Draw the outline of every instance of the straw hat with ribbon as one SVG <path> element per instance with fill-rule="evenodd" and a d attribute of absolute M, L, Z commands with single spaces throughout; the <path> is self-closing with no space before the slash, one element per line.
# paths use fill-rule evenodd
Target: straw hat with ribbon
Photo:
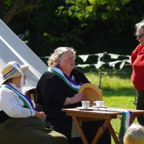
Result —
<path fill-rule="evenodd" d="M 80 88 L 78 92 L 83 92 L 85 94 L 86 98 L 86 100 L 90 101 L 90 106 L 92 106 L 94 101 L 102 101 L 103 97 L 101 92 L 99 88 L 95 85 L 90 83 L 87 83 L 83 84 Z"/>
<path fill-rule="evenodd" d="M 29 65 L 21 65 L 15 61 L 12 61 L 8 63 L 3 67 L 1 75 L 2 79 L 2 83 L 0 84 L 2 84 L 6 81 L 11 78 L 22 76 L 21 79 L 21 88 L 23 85 L 23 79 L 24 75 L 28 69 Z"/>

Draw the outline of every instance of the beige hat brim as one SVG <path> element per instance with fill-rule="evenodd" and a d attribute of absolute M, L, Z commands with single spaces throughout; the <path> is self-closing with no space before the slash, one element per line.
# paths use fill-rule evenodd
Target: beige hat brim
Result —
<path fill-rule="evenodd" d="M 93 105 L 93 101 L 101 101 L 103 99 L 102 94 L 100 91 L 100 90 L 96 85 L 89 83 L 85 83 L 87 84 L 83 84 L 80 88 L 78 92 L 83 92 L 86 97 L 86 100 L 90 101 L 90 105 L 92 106 Z"/>
<path fill-rule="evenodd" d="M 16 71 L 6 78 L 2 83 L 2 84 L 6 81 L 11 78 L 22 76 L 22 75 L 17 69 Z M 25 64 L 26 65 L 21 65 L 20 68 L 21 71 L 25 74 L 27 71 L 29 67 L 29 65 Z"/>

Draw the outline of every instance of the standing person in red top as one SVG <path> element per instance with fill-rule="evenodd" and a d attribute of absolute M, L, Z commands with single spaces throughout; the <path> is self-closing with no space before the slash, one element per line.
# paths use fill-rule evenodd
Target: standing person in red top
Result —
<path fill-rule="evenodd" d="M 137 94 L 137 104 L 136 109 L 140 110 L 144 110 L 144 20 L 136 24 L 136 33 L 137 39 L 140 43 L 132 53 L 131 56 L 131 60 L 132 64 L 133 72 L 131 76 L 131 80 L 136 90 Z M 142 117 L 138 117 L 138 120 L 139 124 L 144 125 L 144 118 Z"/>

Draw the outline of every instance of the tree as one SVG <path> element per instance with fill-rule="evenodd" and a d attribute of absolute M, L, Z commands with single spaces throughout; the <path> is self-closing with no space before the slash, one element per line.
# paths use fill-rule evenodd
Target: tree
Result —
<path fill-rule="evenodd" d="M 37 55 L 41 56 L 50 55 L 56 47 L 63 46 L 69 46 L 73 47 L 77 50 L 77 54 L 96 53 L 106 51 L 111 53 L 115 52 L 121 54 L 130 54 L 133 49 L 135 48 L 138 43 L 135 39 L 134 32 L 135 34 L 135 23 L 141 21 L 143 14 L 143 10 L 144 4 L 143 0 L 136 1 L 134 0 L 41 0 L 37 8 L 28 10 L 15 15 L 11 21 L 8 25 L 17 35 L 23 33 L 27 30 L 29 30 L 29 34 L 26 38 L 28 41 L 28 45 Z M 24 6 L 30 5 L 31 3 L 36 4 L 36 0 L 23 0 L 24 3 L 19 4 L 19 10 Z M 9 11 L 13 4 L 7 4 L 8 9 L 3 9 Z"/>
<path fill-rule="evenodd" d="M 110 18 L 116 18 L 116 12 L 120 12 L 122 7 L 125 7 L 123 6 L 131 1 L 132 0 L 65 0 L 66 4 L 66 6 L 63 6 L 59 7 L 59 13 L 63 14 L 67 13 L 70 17 L 76 17 L 81 21 L 89 19 L 102 20 L 104 21 L 109 19 Z"/>
<path fill-rule="evenodd" d="M 6 24 L 9 23 L 12 18 L 17 15 L 21 13 L 30 10 L 28 11 L 32 11 L 32 10 L 37 8 L 40 1 L 41 0 L 3 0 L 5 1 L 0 1 L 0 17 Z"/>

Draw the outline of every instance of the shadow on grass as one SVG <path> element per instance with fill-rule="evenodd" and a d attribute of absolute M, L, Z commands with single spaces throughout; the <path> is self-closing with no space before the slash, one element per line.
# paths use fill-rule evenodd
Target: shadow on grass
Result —
<path fill-rule="evenodd" d="M 115 87 L 115 89 L 110 87 L 102 86 L 102 88 L 104 91 L 111 92 L 119 92 L 117 93 L 122 92 L 135 92 L 136 91 L 134 87 L 120 87 L 116 89 Z"/>
<path fill-rule="evenodd" d="M 82 68 L 78 67 L 77 69 L 78 69 L 84 73 L 88 73 L 98 75 L 100 76 L 100 73 L 102 77 L 106 75 L 110 76 L 108 77 L 117 76 L 118 78 L 125 79 L 130 79 L 132 73 L 132 69 L 131 66 L 127 66 L 129 67 L 124 67 L 122 70 L 109 68 L 107 67 L 103 68 L 105 67 L 102 68 L 102 73 L 100 68 L 98 69 L 97 69 L 94 67 L 90 67 Z"/>
<path fill-rule="evenodd" d="M 103 88 L 103 95 L 106 97 L 120 96 L 133 97 L 135 97 L 136 93 L 135 94 L 135 89 L 133 88 L 125 88 L 122 90 L 118 90 L 120 89 L 116 90 L 111 89 Z"/>

